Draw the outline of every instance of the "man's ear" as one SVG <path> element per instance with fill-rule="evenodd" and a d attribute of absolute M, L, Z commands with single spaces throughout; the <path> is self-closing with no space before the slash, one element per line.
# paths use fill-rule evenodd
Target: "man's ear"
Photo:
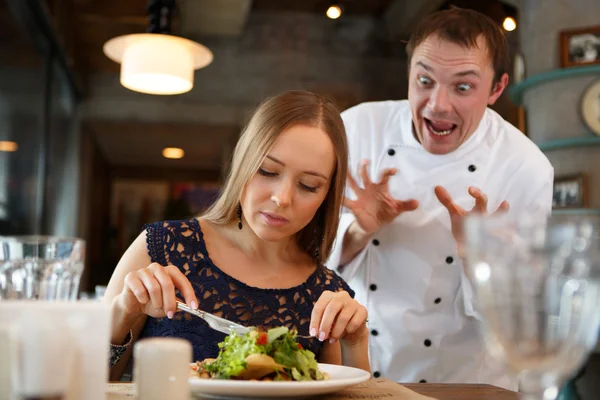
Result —
<path fill-rule="evenodd" d="M 507 87 L 509 80 L 508 74 L 504 73 L 498 81 L 493 85 L 492 90 L 488 99 L 488 105 L 493 105 L 501 95 L 506 87 Z"/>

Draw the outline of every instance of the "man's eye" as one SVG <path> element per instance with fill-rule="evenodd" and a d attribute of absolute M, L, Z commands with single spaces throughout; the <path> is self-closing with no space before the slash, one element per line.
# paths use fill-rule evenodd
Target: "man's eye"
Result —
<path fill-rule="evenodd" d="M 431 84 L 431 80 L 428 78 L 424 76 L 419 76 L 419 78 L 418 78 L 420 83 L 426 85 Z"/>
<path fill-rule="evenodd" d="M 472 89 L 472 86 L 473 85 L 464 83 L 465 84 L 459 84 L 457 87 L 458 90 L 462 92 L 466 92 Z"/>

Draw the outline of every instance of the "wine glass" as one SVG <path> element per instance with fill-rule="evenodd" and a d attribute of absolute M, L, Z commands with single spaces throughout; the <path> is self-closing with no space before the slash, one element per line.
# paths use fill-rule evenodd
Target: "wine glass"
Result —
<path fill-rule="evenodd" d="M 478 309 L 483 321 L 485 340 L 489 353 L 520 375 L 520 391 L 525 400 L 555 400 L 562 384 L 580 368 L 593 348 L 597 345 L 600 322 L 600 215 L 582 212 L 574 214 L 555 214 L 548 218 L 516 217 L 505 214 L 491 216 L 475 215 L 466 218 L 464 228 L 464 251 L 467 276 L 473 287 Z"/>

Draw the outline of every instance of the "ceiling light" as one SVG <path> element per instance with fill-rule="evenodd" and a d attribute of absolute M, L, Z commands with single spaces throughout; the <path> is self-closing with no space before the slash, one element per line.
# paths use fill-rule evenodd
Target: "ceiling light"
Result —
<path fill-rule="evenodd" d="M 515 30 L 517 25 L 515 19 L 511 17 L 506 17 L 503 22 L 503 28 L 507 31 L 511 31 Z"/>
<path fill-rule="evenodd" d="M 342 10 L 340 6 L 338 5 L 331 5 L 326 12 L 327 17 L 328 17 L 331 19 L 336 19 L 340 17 L 342 13 Z"/>
<path fill-rule="evenodd" d="M 151 25 L 148 33 L 125 35 L 113 38 L 106 42 L 103 49 L 106 56 L 116 62 L 121 64 L 120 81 L 123 86 L 131 90 L 143 93 L 161 95 L 171 95 L 185 93 L 193 88 L 194 70 L 202 68 L 210 64 L 213 59 L 213 53 L 206 47 L 196 42 L 170 34 L 170 16 L 174 13 L 175 4 L 174 0 L 150 0 L 149 8 Z"/>
<path fill-rule="evenodd" d="M 0 141 L 0 152 L 16 152 L 18 148 L 18 144 L 16 142 L 10 141 Z"/>
<path fill-rule="evenodd" d="M 162 152 L 163 157 L 167 158 L 168 159 L 180 159 L 184 157 L 184 150 L 180 148 L 175 148 L 167 147 L 169 148 L 164 148 Z"/>
<path fill-rule="evenodd" d="M 192 89 L 195 69 L 203 68 L 212 62 L 213 58 L 212 52 L 201 44 L 176 36 L 152 33 L 119 36 L 110 40 L 104 45 L 104 53 L 114 61 L 121 63 L 120 81 L 123 86 L 131 90 L 147 94 L 170 95 L 184 93 Z"/>

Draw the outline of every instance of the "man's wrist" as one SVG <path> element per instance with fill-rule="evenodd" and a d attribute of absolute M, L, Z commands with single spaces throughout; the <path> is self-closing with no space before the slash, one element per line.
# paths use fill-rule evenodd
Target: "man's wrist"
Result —
<path fill-rule="evenodd" d="M 374 232 L 370 233 L 365 231 L 355 219 L 350 225 L 347 233 L 354 238 L 355 242 L 360 243 L 365 245 L 371 238 L 374 234 Z"/>

